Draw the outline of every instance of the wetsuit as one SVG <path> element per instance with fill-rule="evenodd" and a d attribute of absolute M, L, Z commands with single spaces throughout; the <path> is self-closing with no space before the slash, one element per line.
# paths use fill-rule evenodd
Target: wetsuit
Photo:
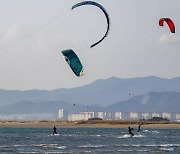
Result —
<path fill-rule="evenodd" d="M 141 123 L 138 127 L 138 132 L 139 132 L 142 124 Z"/>
<path fill-rule="evenodd" d="M 57 134 L 57 131 L 55 130 L 57 130 L 55 126 L 54 126 L 53 130 L 53 134 Z"/>
<path fill-rule="evenodd" d="M 133 128 L 129 128 L 131 127 L 129 125 L 128 130 L 129 134 L 131 134 L 131 136 L 135 136 L 134 135 L 132 132 Z"/>

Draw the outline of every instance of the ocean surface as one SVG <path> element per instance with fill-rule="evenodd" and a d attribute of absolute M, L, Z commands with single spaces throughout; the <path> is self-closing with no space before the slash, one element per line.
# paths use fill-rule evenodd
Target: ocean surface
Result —
<path fill-rule="evenodd" d="M 147 153 L 162 154 L 167 153 L 180 154 L 180 129 L 142 129 L 138 134 L 137 129 L 132 130 L 135 136 L 131 137 L 128 133 L 127 129 L 119 128 L 57 128 L 58 135 L 52 135 L 52 129 L 48 128 L 0 128 L 0 153 L 104 153 L 110 154 L 113 153 Z"/>

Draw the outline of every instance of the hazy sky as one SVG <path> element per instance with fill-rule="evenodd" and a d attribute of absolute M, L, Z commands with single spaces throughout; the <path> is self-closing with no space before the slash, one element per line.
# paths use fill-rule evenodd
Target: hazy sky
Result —
<path fill-rule="evenodd" d="M 114 76 L 122 78 L 129 78 L 147 76 L 157 76 L 165 78 L 172 78 L 180 76 L 180 0 L 97 0 L 108 12 L 111 22 L 109 35 L 98 45 L 90 49 L 89 46 L 98 41 L 104 34 L 106 30 L 106 20 L 102 11 L 94 6 L 84 6 L 71 10 L 71 6 L 82 0 L 5 0 L 0 0 L 0 20 L 1 18 L 0 30 L 0 89 L 17 89 L 21 90 L 34 89 L 55 89 L 65 87 L 75 87 L 90 83 L 100 78 L 108 78 Z M 60 52 L 66 49 L 73 49 L 79 57 L 84 67 L 86 75 L 82 77 L 76 77 L 63 58 Z M 176 26 L 176 34 L 170 33 L 168 26 L 160 27 L 158 22 L 161 17 L 168 17 L 172 19 Z"/>

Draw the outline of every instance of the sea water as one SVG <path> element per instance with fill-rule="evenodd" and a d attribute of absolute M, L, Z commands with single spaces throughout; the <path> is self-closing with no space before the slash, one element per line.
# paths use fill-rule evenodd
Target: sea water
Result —
<path fill-rule="evenodd" d="M 0 128 L 0 153 L 104 153 L 141 153 L 174 153 L 180 154 L 180 129 L 143 129 L 139 132 L 137 132 L 137 128 L 133 130 L 134 136 L 132 137 L 128 134 L 128 130 L 121 128 L 57 128 L 58 134 L 52 136 L 52 129 L 48 128 Z"/>

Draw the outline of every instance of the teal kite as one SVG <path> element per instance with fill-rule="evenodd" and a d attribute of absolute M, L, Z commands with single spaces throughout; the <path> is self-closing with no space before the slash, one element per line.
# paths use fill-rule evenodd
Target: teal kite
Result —
<path fill-rule="evenodd" d="M 61 51 L 66 61 L 76 76 L 80 76 L 84 75 L 84 70 L 80 60 L 76 54 L 72 49 L 69 49 Z"/>

